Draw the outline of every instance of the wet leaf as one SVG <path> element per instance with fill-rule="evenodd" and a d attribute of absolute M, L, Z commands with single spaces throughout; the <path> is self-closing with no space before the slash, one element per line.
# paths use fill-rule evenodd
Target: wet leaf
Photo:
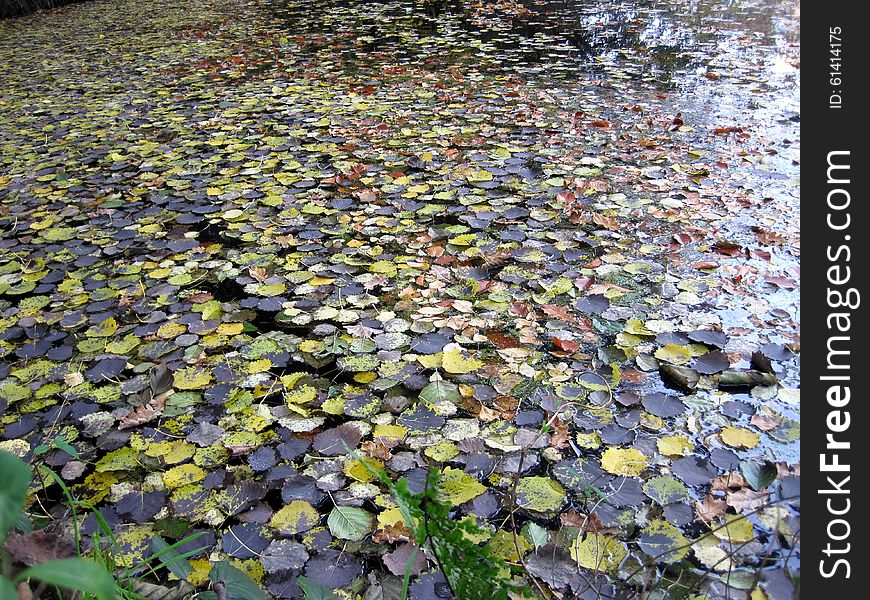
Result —
<path fill-rule="evenodd" d="M 760 435 L 747 429 L 735 426 L 729 426 L 719 432 L 720 439 L 726 444 L 732 447 L 744 449 L 751 449 L 758 445 L 760 441 Z"/>
<path fill-rule="evenodd" d="M 658 562 L 672 563 L 681 560 L 689 553 L 689 541 L 678 528 L 671 524 L 660 520 L 652 520 L 644 529 L 638 540 L 640 548 Z"/>
<path fill-rule="evenodd" d="M 617 475 L 632 476 L 640 475 L 645 469 L 647 465 L 647 458 L 639 451 L 632 448 L 624 449 L 613 447 L 609 447 L 603 452 L 601 463 L 602 468 L 606 471 Z"/>
<path fill-rule="evenodd" d="M 595 533 L 591 533 L 584 536 L 578 537 L 570 548 L 571 557 L 575 560 L 580 567 L 605 572 L 616 570 L 628 554 L 628 549 L 624 543 L 611 537 Z"/>
<path fill-rule="evenodd" d="M 404 576 L 409 562 L 412 556 L 414 557 L 409 572 L 411 576 L 418 575 L 426 569 L 428 562 L 423 551 L 414 545 L 409 543 L 402 543 L 394 551 L 384 554 L 383 559 L 384 564 L 393 575 L 400 576 Z"/>
<path fill-rule="evenodd" d="M 268 525 L 280 533 L 287 535 L 295 534 L 307 531 L 316 525 L 320 519 L 320 515 L 316 509 L 306 501 L 300 500 L 295 500 L 275 512 L 275 513 L 269 521 Z"/>
<path fill-rule="evenodd" d="M 674 478 L 669 476 L 658 476 L 647 480 L 643 485 L 644 493 L 655 502 L 663 506 L 686 499 L 689 495 L 687 490 L 684 485 Z"/>
<path fill-rule="evenodd" d="M 336 538 L 354 541 L 360 541 L 370 533 L 374 528 L 374 516 L 366 510 L 357 507 L 341 506 L 335 506 L 330 513 L 327 522 L 330 530 Z"/>
<path fill-rule="evenodd" d="M 546 477 L 526 477 L 520 479 L 516 488 L 517 505 L 528 510 L 544 513 L 558 511 L 562 506 L 566 498 L 564 489 L 558 482 Z"/>
<path fill-rule="evenodd" d="M 441 473 L 441 477 L 439 481 L 440 490 L 445 499 L 455 506 L 462 504 L 478 496 L 487 490 L 486 488 L 475 479 L 461 470 L 450 467 L 445 467 Z"/>
<path fill-rule="evenodd" d="M 740 463 L 740 471 L 746 481 L 755 491 L 762 491 L 777 479 L 777 469 L 771 462 L 765 462 L 751 461 L 747 460 Z"/>
<path fill-rule="evenodd" d="M 442 359 L 442 366 L 446 372 L 456 374 L 464 374 L 473 372 L 483 366 L 484 362 L 471 358 L 465 357 L 459 348 L 457 348 L 444 352 Z"/>

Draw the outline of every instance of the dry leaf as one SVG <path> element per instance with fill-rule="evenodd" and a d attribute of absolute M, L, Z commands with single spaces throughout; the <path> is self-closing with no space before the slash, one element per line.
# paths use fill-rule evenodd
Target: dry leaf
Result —
<path fill-rule="evenodd" d="M 726 501 L 714 498 L 712 495 L 707 495 L 703 502 L 695 502 L 696 512 L 696 519 L 706 523 L 710 523 L 723 514 L 727 507 Z"/>

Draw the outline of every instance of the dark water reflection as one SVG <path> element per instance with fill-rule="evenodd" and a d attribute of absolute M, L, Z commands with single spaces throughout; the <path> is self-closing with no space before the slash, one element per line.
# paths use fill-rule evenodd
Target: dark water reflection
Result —
<path fill-rule="evenodd" d="M 796 32 L 784 25 L 794 13 L 794 3 L 766 0 L 702 2 L 695 0 L 645 1 L 545 1 L 527 0 L 481 4 L 482 8 L 455 0 L 379 0 L 363 2 L 329 1 L 297 3 L 275 0 L 271 7 L 295 34 L 336 36 L 353 42 L 344 52 L 347 66 L 366 62 L 374 56 L 394 58 L 400 62 L 419 62 L 437 68 L 455 60 L 478 61 L 482 66 L 503 68 L 533 77 L 562 78 L 575 76 L 579 72 L 605 72 L 618 69 L 621 75 L 671 86 L 679 75 L 705 66 L 710 59 L 738 38 L 751 37 L 754 45 L 773 48 L 781 38 L 796 44 Z"/>

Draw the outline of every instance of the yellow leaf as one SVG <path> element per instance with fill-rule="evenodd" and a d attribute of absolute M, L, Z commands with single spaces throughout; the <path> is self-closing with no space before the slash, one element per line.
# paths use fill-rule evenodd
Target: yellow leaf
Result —
<path fill-rule="evenodd" d="M 466 374 L 475 371 L 484 365 L 483 362 L 473 358 L 466 358 L 457 347 L 444 353 L 442 359 L 442 366 L 446 372 L 456 374 Z"/>
<path fill-rule="evenodd" d="M 753 525 L 747 518 L 741 515 L 725 515 L 723 525 L 716 529 L 713 533 L 720 539 L 727 540 L 731 543 L 743 543 L 751 541 L 756 537 L 753 531 Z"/>
<path fill-rule="evenodd" d="M 175 372 L 173 376 L 173 387 L 180 390 L 193 390 L 205 388 L 212 380 L 212 376 L 209 370 L 200 366 L 191 366 Z"/>
<path fill-rule="evenodd" d="M 657 441 L 657 448 L 660 453 L 669 457 L 687 456 L 694 448 L 693 442 L 687 437 L 682 435 L 668 435 L 660 437 Z"/>
<path fill-rule="evenodd" d="M 613 571 L 619 566 L 628 553 L 626 545 L 618 540 L 598 533 L 589 533 L 584 537 L 579 535 L 572 545 L 570 551 L 572 557 L 581 567 L 598 571 Z"/>
<path fill-rule="evenodd" d="M 217 327 L 216 332 L 220 335 L 231 336 L 241 334 L 245 325 L 242 323 L 222 323 Z"/>
<path fill-rule="evenodd" d="M 398 508 L 390 508 L 380 512 L 377 516 L 378 528 L 383 528 L 388 525 L 393 526 L 404 522 L 401 512 Z"/>
<path fill-rule="evenodd" d="M 681 365 L 686 363 L 693 357 L 690 351 L 686 346 L 682 346 L 675 344 L 667 344 L 655 351 L 655 357 L 659 359 L 672 364 Z"/>
<path fill-rule="evenodd" d="M 261 358 L 263 359 L 255 360 L 248 364 L 247 369 L 248 374 L 255 374 L 259 373 L 266 372 L 272 367 L 272 363 L 270 359 L 266 358 Z"/>
<path fill-rule="evenodd" d="M 424 450 L 424 454 L 437 462 L 445 462 L 450 460 L 459 454 L 459 450 L 457 449 L 456 445 L 448 441 L 442 441 L 433 445 L 429 446 Z"/>
<path fill-rule="evenodd" d="M 442 495 L 455 507 L 474 498 L 486 491 L 486 488 L 473 477 L 467 474 L 463 470 L 446 467 L 442 472 L 440 483 Z"/>
<path fill-rule="evenodd" d="M 316 525 L 320 517 L 318 511 L 310 504 L 302 500 L 294 500 L 289 504 L 278 510 L 273 516 L 269 522 L 269 526 L 281 533 L 287 535 L 295 534 L 309 530 Z"/>
<path fill-rule="evenodd" d="M 350 460 L 345 463 L 343 469 L 345 475 L 355 480 L 363 483 L 367 483 L 375 479 L 376 475 L 369 470 L 366 465 L 377 471 L 383 469 L 383 462 L 374 458 L 366 458 L 363 460 Z"/>
<path fill-rule="evenodd" d="M 373 437 L 378 438 L 389 438 L 401 440 L 405 437 L 407 430 L 405 427 L 399 425 L 389 424 L 379 424 L 375 426 Z"/>
<path fill-rule="evenodd" d="M 206 477 L 207 471 L 194 464 L 184 464 L 170 469 L 163 473 L 162 477 L 164 484 L 167 488 L 174 489 L 202 481 Z"/>
<path fill-rule="evenodd" d="M 333 278 L 329 278 L 316 276 L 308 281 L 308 284 L 314 286 L 323 286 L 332 284 L 336 280 Z"/>
<path fill-rule="evenodd" d="M 441 367 L 442 363 L 442 357 L 443 355 L 440 351 L 439 353 L 428 355 L 417 355 L 417 362 L 425 368 L 434 368 Z"/>
<path fill-rule="evenodd" d="M 647 467 L 647 457 L 637 450 L 632 448 L 623 449 L 614 447 L 608 447 L 602 455 L 601 464 L 603 469 L 608 472 L 613 474 L 627 476 L 637 476 Z"/>
<path fill-rule="evenodd" d="M 719 435 L 723 443 L 735 448 L 750 449 L 758 445 L 760 441 L 760 435 L 750 430 L 744 428 L 733 426 L 729 426 L 720 431 Z"/>
<path fill-rule="evenodd" d="M 110 317 L 98 324 L 92 326 L 85 331 L 85 335 L 88 337 L 98 337 L 100 338 L 113 336 L 116 332 L 118 328 L 117 321 L 112 317 Z"/>

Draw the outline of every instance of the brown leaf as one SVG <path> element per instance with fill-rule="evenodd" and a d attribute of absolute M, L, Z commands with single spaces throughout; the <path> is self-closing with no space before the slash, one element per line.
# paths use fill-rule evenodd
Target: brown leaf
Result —
<path fill-rule="evenodd" d="M 750 422 L 752 425 L 763 431 L 769 431 L 774 429 L 780 425 L 781 421 L 776 417 L 759 413 L 756 413 L 751 417 Z"/>
<path fill-rule="evenodd" d="M 720 241 L 715 243 L 712 247 L 717 253 L 732 257 L 736 257 L 743 254 L 743 248 L 738 244 L 725 241 Z"/>
<path fill-rule="evenodd" d="M 724 514 L 728 504 L 723 500 L 714 498 L 712 495 L 707 495 L 704 501 L 695 503 L 696 511 L 696 520 L 708 523 L 713 521 L 720 516 Z"/>
<path fill-rule="evenodd" d="M 411 543 L 404 543 L 392 552 L 387 553 L 383 555 L 383 561 L 388 570 L 394 575 L 399 576 L 404 574 L 411 556 L 414 555 L 413 563 L 411 564 L 410 575 L 418 575 L 428 566 L 428 562 L 422 549 Z"/>
<path fill-rule="evenodd" d="M 35 531 L 24 534 L 11 534 L 7 540 L 5 546 L 15 561 L 29 567 L 56 559 L 74 556 L 75 552 L 75 546 L 71 540 L 52 533 L 47 533 L 43 531 Z"/>
<path fill-rule="evenodd" d="M 369 456 L 375 458 L 386 461 L 392 458 L 391 447 L 384 443 L 384 438 L 380 438 L 374 441 L 367 441 L 361 444 L 361 450 Z M 392 438 L 395 442 L 394 446 L 399 444 L 399 440 Z"/>
<path fill-rule="evenodd" d="M 560 319 L 567 322 L 571 322 L 575 321 L 574 316 L 569 313 L 567 306 L 563 306 L 552 304 L 543 304 L 542 308 L 546 315 L 553 318 Z"/>
<path fill-rule="evenodd" d="M 502 332 L 491 330 L 486 333 L 487 338 L 495 347 L 499 349 L 516 348 L 520 346 L 516 339 L 510 335 Z"/>
<path fill-rule="evenodd" d="M 213 299 L 213 295 L 208 292 L 197 292 L 187 297 L 186 300 L 192 303 L 202 303 L 207 302 Z"/>
<path fill-rule="evenodd" d="M 583 275 L 572 281 L 579 291 L 585 291 L 589 289 L 595 282 L 595 276 L 590 276 Z"/>
<path fill-rule="evenodd" d="M 150 403 L 137 407 L 130 413 L 119 420 L 118 430 L 137 426 L 148 422 L 161 416 L 165 408 L 166 402 L 170 394 L 168 392 L 154 397 Z"/>
<path fill-rule="evenodd" d="M 749 510 L 755 510 L 763 507 L 768 504 L 769 492 L 757 492 L 747 488 L 732 492 L 727 492 L 727 504 L 738 511 Z"/>
<path fill-rule="evenodd" d="M 565 424 L 555 426 L 549 440 L 549 446 L 558 449 L 566 448 L 569 444 L 570 435 L 569 430 L 569 426 Z"/>
<path fill-rule="evenodd" d="M 478 414 L 478 418 L 483 421 L 488 422 L 492 422 L 497 420 L 501 418 L 501 413 L 495 410 L 489 408 L 485 406 L 481 406 Z"/>
<path fill-rule="evenodd" d="M 766 276 L 764 279 L 765 282 L 776 286 L 783 289 L 795 289 L 799 286 L 796 280 L 790 278 L 779 276 Z"/>
<path fill-rule="evenodd" d="M 398 523 L 395 525 L 386 525 L 381 529 L 377 530 L 372 537 L 373 541 L 377 543 L 392 543 L 400 541 L 408 542 L 414 534 L 404 523 Z"/>
<path fill-rule="evenodd" d="M 711 491 L 724 491 L 743 488 L 748 486 L 742 474 L 735 472 L 730 472 L 713 478 L 711 484 Z"/>
<path fill-rule="evenodd" d="M 268 278 L 268 273 L 265 268 L 261 267 L 252 267 L 247 271 L 252 278 L 261 283 Z"/>
<path fill-rule="evenodd" d="M 578 512 L 573 509 L 560 515 L 560 519 L 563 525 L 578 528 L 585 533 L 599 533 L 617 536 L 623 532 L 618 528 L 610 527 L 606 527 L 595 512 L 591 512 L 588 514 Z"/>
<path fill-rule="evenodd" d="M 781 244 L 787 240 L 786 236 L 778 232 L 766 230 L 758 226 L 753 226 L 752 229 L 756 236 L 756 238 L 762 245 L 777 245 Z"/>
<path fill-rule="evenodd" d="M 554 336 L 550 338 L 552 342 L 557 348 L 566 352 L 575 352 L 580 349 L 581 345 L 580 344 L 570 340 L 561 339 Z"/>
<path fill-rule="evenodd" d="M 700 270 L 711 269 L 715 269 L 719 267 L 719 263 L 712 261 L 704 260 L 706 261 L 699 261 L 693 262 L 691 266 L 696 269 Z"/>
<path fill-rule="evenodd" d="M 609 230 L 617 230 L 620 226 L 616 218 L 612 216 L 606 216 L 599 213 L 592 213 L 592 219 L 594 223 L 603 227 Z"/>

